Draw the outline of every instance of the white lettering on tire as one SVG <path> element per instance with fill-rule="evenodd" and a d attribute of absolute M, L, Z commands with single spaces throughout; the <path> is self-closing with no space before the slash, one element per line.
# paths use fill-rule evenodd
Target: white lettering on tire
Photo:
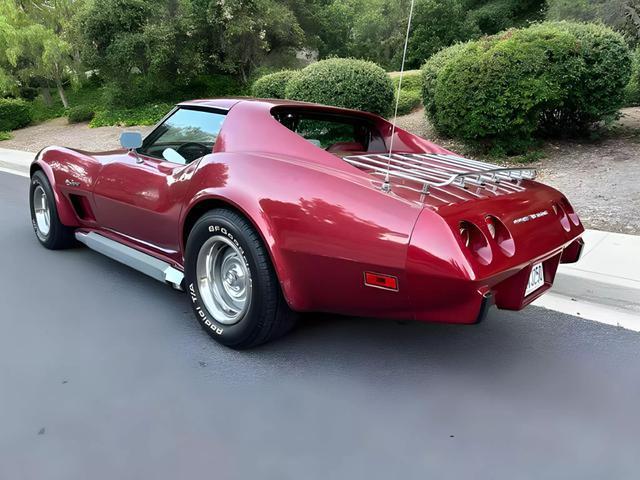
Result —
<path fill-rule="evenodd" d="M 204 324 L 206 326 L 211 330 L 218 335 L 223 335 L 224 329 L 216 326 L 207 316 L 203 309 L 199 305 L 199 299 L 198 301 L 196 290 L 192 282 L 189 286 L 189 294 L 193 303 L 196 304 L 195 311 L 196 309 L 196 314 Z"/>

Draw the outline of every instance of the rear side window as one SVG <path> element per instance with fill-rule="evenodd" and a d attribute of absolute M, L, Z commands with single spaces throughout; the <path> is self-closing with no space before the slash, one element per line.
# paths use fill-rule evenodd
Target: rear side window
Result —
<path fill-rule="evenodd" d="M 373 153 L 385 151 L 385 146 L 380 134 L 374 124 L 365 118 L 354 116 L 345 115 L 325 114 L 321 112 L 287 111 L 281 111 L 274 115 L 277 120 L 285 126 L 316 146 L 336 154 L 351 154 L 355 152 L 362 152 Z"/>

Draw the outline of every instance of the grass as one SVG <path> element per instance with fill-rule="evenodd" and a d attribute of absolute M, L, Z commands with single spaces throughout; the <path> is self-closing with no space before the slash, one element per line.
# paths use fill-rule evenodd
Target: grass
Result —
<path fill-rule="evenodd" d="M 10 132 L 4 131 L 0 131 L 0 141 L 9 140 L 12 138 L 12 134 Z"/>

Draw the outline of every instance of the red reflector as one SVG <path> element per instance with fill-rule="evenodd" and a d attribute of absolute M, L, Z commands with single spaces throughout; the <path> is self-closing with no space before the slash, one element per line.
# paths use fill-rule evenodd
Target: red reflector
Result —
<path fill-rule="evenodd" d="M 398 290 L 398 281 L 396 277 L 392 276 L 386 275 L 370 272 L 364 272 L 365 281 L 365 285 L 367 286 L 391 290 L 396 291 Z"/>

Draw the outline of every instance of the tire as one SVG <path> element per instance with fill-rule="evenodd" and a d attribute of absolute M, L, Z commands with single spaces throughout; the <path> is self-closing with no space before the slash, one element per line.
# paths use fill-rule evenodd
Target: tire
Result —
<path fill-rule="evenodd" d="M 29 190 L 30 209 L 32 224 L 37 238 L 41 245 L 48 249 L 55 250 L 69 248 L 75 246 L 74 229 L 66 226 L 60 222 L 57 210 L 54 193 L 46 176 L 42 171 L 36 171 L 31 178 L 30 191 Z"/>
<path fill-rule="evenodd" d="M 287 333 L 295 325 L 296 315 L 289 308 L 284 298 L 269 255 L 260 238 L 252 226 L 243 216 L 226 209 L 216 209 L 205 214 L 195 223 L 188 237 L 185 259 L 185 284 L 195 316 L 206 332 L 218 342 L 233 349 L 248 349 L 273 340 Z"/>

